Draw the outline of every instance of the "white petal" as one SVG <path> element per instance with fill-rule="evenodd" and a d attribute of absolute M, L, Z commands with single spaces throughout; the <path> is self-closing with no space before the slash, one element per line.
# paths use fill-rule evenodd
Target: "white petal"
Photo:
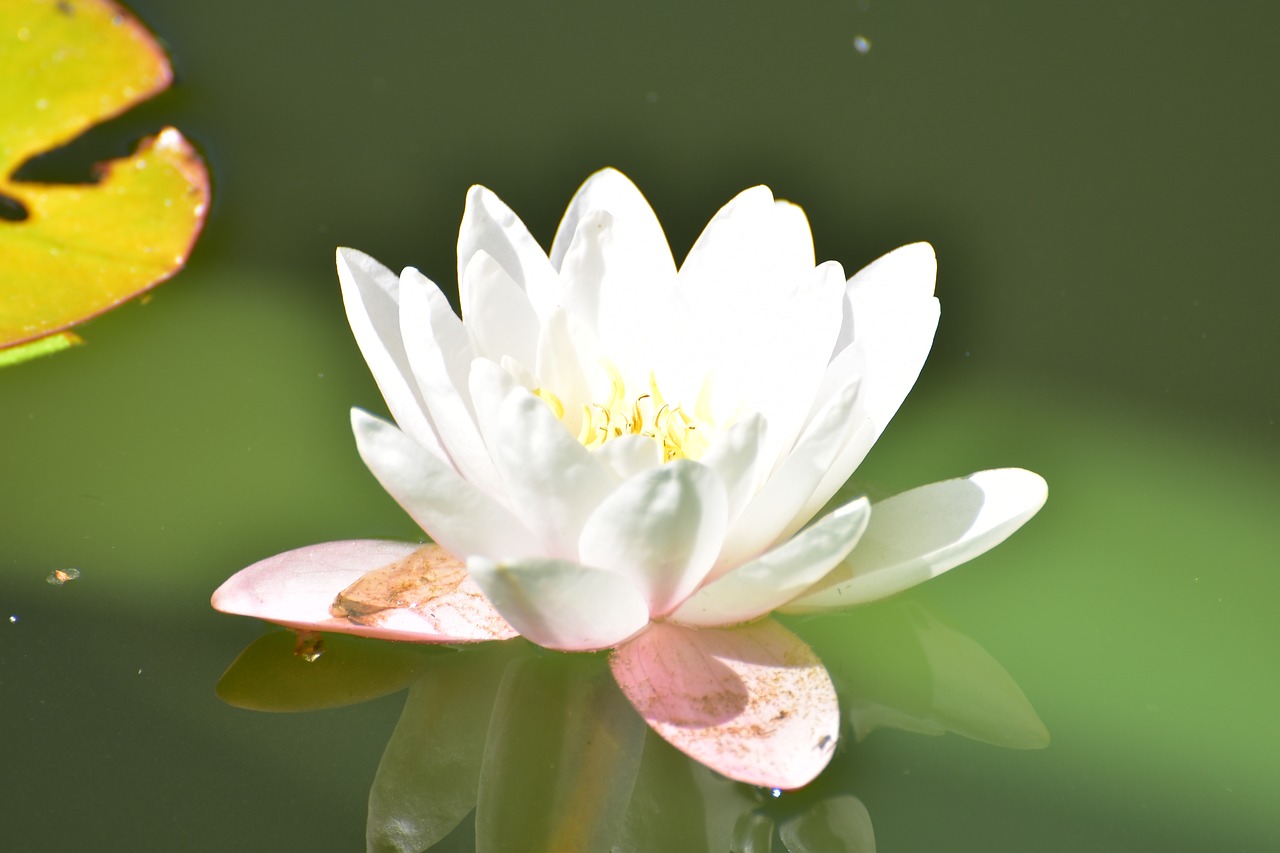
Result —
<path fill-rule="evenodd" d="M 795 517 L 857 426 L 850 418 L 858 392 L 856 381 L 835 397 L 821 414 L 810 423 L 792 451 L 783 460 L 736 520 L 727 539 L 726 546 L 717 563 L 716 573 L 722 573 L 765 549 L 786 531 L 794 530 L 808 520 Z"/>
<path fill-rule="evenodd" d="M 393 417 L 417 442 L 441 459 L 448 458 L 429 418 L 402 340 L 400 329 L 400 297 L 398 277 L 371 257 L 354 249 L 338 248 L 337 253 L 337 269 L 347 315 L 352 331 Z"/>
<path fill-rule="evenodd" d="M 852 550 L 866 527 L 870 514 L 870 504 L 864 497 L 829 514 L 787 542 L 703 587 L 681 605 L 670 617 L 672 621 L 698 627 L 728 625 L 745 622 L 768 613 L 791 600 L 818 581 Z"/>
<path fill-rule="evenodd" d="M 1039 510 L 1048 495 L 1044 479 L 1029 471 L 1011 468 L 979 472 L 966 477 L 920 487 L 873 505 L 870 526 L 850 556 L 809 592 L 782 609 L 789 613 L 835 609 L 872 601 L 898 593 L 978 556 L 1001 542 Z"/>
<path fill-rule="evenodd" d="M 477 558 L 467 562 L 471 575 L 493 605 L 514 628 L 530 641 L 547 648 L 569 651 L 595 650 L 613 647 L 640 630 L 648 623 L 649 615 L 643 595 L 630 581 L 615 573 L 562 560 L 534 558 L 501 563 Z"/>
<path fill-rule="evenodd" d="M 590 451 L 600 460 L 611 468 L 619 482 L 626 480 L 644 471 L 662 465 L 662 454 L 658 443 L 652 437 L 641 435 L 625 435 L 609 439 Z"/>
<path fill-rule="evenodd" d="M 359 409 L 352 409 L 352 424 L 361 457 L 380 483 L 432 538 L 450 552 L 462 558 L 478 554 L 497 560 L 539 553 L 539 545 L 527 528 L 496 501 L 462 478 L 451 468 L 424 450 L 396 427 Z"/>
<path fill-rule="evenodd" d="M 728 499 L 728 518 L 731 525 L 757 490 L 767 471 L 766 461 L 762 457 L 762 449 L 767 433 L 767 424 L 763 416 L 757 413 L 752 413 L 734 424 L 717 438 L 700 461 L 714 471 L 724 485 Z"/>
<path fill-rule="evenodd" d="M 870 417 L 876 426 L 877 435 L 882 432 L 916 381 L 931 347 L 938 320 L 939 304 L 933 293 L 937 262 L 932 247 L 925 242 L 901 247 L 873 262 L 849 280 L 846 295 L 853 313 L 854 340 L 862 346 L 866 366 L 856 416 Z"/>
<path fill-rule="evenodd" d="M 658 618 L 676 606 L 698 586 L 712 565 L 724 539 L 728 502 L 720 481 L 708 467 L 688 460 L 677 460 L 645 472 L 624 483 L 597 508 L 583 527 L 579 551 L 582 562 L 620 573 L 637 585 L 646 597 L 650 612 Z"/>
<path fill-rule="evenodd" d="M 582 220 L 593 211 L 607 211 L 614 221 L 621 224 L 636 244 L 643 247 L 643 254 L 651 256 L 674 274 L 675 266 L 662 227 L 648 202 L 632 182 L 617 170 L 606 168 L 590 176 L 579 189 L 571 201 L 559 226 L 550 253 L 551 264 L 557 269 L 561 269 L 570 244 Z"/>
<path fill-rule="evenodd" d="M 697 293 L 702 301 L 726 302 L 768 297 L 779 284 L 814 268 L 815 263 L 811 233 L 802 209 L 788 203 L 775 201 L 768 187 L 758 186 L 739 193 L 713 217 L 695 243 L 680 269 L 681 287 Z"/>
<path fill-rule="evenodd" d="M 535 364 L 540 322 L 526 294 L 488 253 L 480 249 L 473 257 L 462 280 L 461 293 L 463 319 L 476 355 L 501 363 L 504 358 L 512 358 L 524 365 Z"/>
<path fill-rule="evenodd" d="M 479 433 L 469 395 L 467 383 L 471 361 L 474 357 L 467 332 L 440 289 L 416 269 L 406 268 L 401 275 L 401 330 L 419 387 L 443 445 L 462 476 L 493 495 L 501 494 L 501 485 Z"/>
<path fill-rule="evenodd" d="M 605 276 L 612 239 L 612 218 L 607 211 L 594 211 L 580 221 L 560 268 L 561 288 L 561 306 L 571 315 L 594 333 L 598 331 L 599 301 L 602 282 Z"/>
<path fill-rule="evenodd" d="M 472 368 L 471 388 L 489 450 L 504 483 L 512 508 L 541 539 L 543 555 L 576 560 L 578 555 L 578 539 L 587 518 L 612 490 L 615 482 L 612 472 L 566 430 L 547 404 L 516 383 L 498 365 L 478 358 Z"/>
<path fill-rule="evenodd" d="M 598 370 L 598 356 L 589 333 L 563 310 L 557 309 L 544 319 L 540 335 L 535 369 L 540 385 L 556 394 L 565 407 L 565 427 L 576 436 L 581 424 L 581 407 L 594 402 L 588 375 L 589 370 Z"/>
<path fill-rule="evenodd" d="M 520 220 L 498 197 L 484 187 L 474 186 L 469 191 L 458 240 L 458 278 L 461 282 L 474 254 L 481 249 L 491 255 L 525 292 L 538 315 L 545 318 L 555 308 L 559 289 L 558 278 L 546 256 Z"/>

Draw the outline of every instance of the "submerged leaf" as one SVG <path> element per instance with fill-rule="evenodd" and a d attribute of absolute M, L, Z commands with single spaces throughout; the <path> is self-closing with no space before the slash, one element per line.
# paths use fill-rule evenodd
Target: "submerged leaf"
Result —
<path fill-rule="evenodd" d="M 25 346 L 19 355 L 9 352 L 29 342 L 46 340 L 149 289 L 181 269 L 202 226 L 209 202 L 209 180 L 203 161 L 177 130 L 168 128 L 142 143 L 133 155 L 99 166 L 99 181 L 85 185 L 28 183 L 12 180 L 17 169 L 32 156 L 66 143 L 89 127 L 115 115 L 165 89 L 173 76 L 161 47 L 139 22 L 108 0 L 31 1 L 0 3 L 0 159 L 0 353 L 0 366 L 64 348 L 70 339 L 59 335 L 43 347 Z"/>

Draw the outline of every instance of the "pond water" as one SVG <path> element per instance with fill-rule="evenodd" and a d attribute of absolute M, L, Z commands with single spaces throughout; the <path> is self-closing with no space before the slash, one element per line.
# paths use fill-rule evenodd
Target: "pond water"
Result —
<path fill-rule="evenodd" d="M 212 216 L 187 270 L 153 294 L 84 326 L 88 346 L 0 371 L 0 846 L 16 850 L 346 850 L 364 847 L 372 794 L 385 820 L 397 785 L 463 817 L 439 849 L 600 848 L 606 835 L 625 849 L 854 849 L 903 850 L 1259 850 L 1280 848 L 1277 648 L 1280 362 L 1274 327 L 1280 304 L 1271 257 L 1280 180 L 1273 101 L 1280 8 L 1269 4 L 932 2 L 525 4 L 146 2 L 131 5 L 173 52 L 178 86 L 33 167 L 36 176 L 71 179 L 170 123 L 204 150 L 215 179 Z M 295 546 L 347 538 L 421 539 L 420 531 L 370 477 L 352 447 L 348 407 L 385 409 L 346 326 L 332 264 L 334 245 L 351 245 L 454 288 L 454 244 L 467 186 L 483 182 L 513 206 L 544 245 L 576 185 L 603 165 L 621 167 L 649 196 L 680 258 L 714 210 L 742 188 L 763 182 L 807 211 L 820 259 L 836 258 L 851 272 L 898 245 L 928 239 L 938 252 L 942 323 L 924 375 L 852 483 L 875 498 L 989 467 L 1025 466 L 1048 479 L 1051 498 L 1038 517 L 994 552 L 897 598 L 839 615 L 790 620 L 836 675 L 849 727 L 828 770 L 807 789 L 781 794 L 723 782 L 635 728 L 599 680 L 603 655 L 566 659 L 514 643 L 499 651 L 455 653 L 330 638 L 312 663 L 276 634 L 224 678 L 239 653 L 274 628 L 211 611 L 209 594 L 238 568 Z M 273 714 L 236 705 L 335 705 L 334 685 L 364 692 L 356 704 Z M 595 726 L 614 733 L 616 755 L 568 735 Z M 397 725 L 407 700 L 441 725 Z M 286 701 L 271 692 L 292 677 L 310 683 Z"/>

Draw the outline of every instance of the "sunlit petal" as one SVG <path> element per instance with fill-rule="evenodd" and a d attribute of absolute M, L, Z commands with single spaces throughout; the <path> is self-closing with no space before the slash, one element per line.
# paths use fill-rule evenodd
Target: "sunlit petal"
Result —
<path fill-rule="evenodd" d="M 870 503 L 863 497 L 831 513 L 787 542 L 709 583 L 682 604 L 670 617 L 673 621 L 692 626 L 730 625 L 754 619 L 780 607 L 818 581 L 852 550 L 866 527 L 870 514 Z"/>
<path fill-rule="evenodd" d="M 712 565 L 722 543 L 727 519 L 727 503 L 722 484 L 709 467 L 682 459 L 644 472 L 620 485 L 591 515 L 582 530 L 579 553 L 583 563 L 604 567 L 628 577 L 645 594 L 650 612 L 657 617 L 666 614 L 695 589 Z"/>
<path fill-rule="evenodd" d="M 394 426 L 358 409 L 352 409 L 352 424 L 361 457 L 388 493 L 439 543 L 452 553 L 466 556 L 477 554 L 502 559 L 538 553 L 540 546 L 528 528 L 498 502 L 461 477 L 452 469 L 428 453 Z"/>
<path fill-rule="evenodd" d="M 902 591 L 976 557 L 1001 542 L 1036 513 L 1047 499 L 1047 487 L 1042 477 L 1021 469 L 996 469 L 914 489 L 873 505 L 870 525 L 851 555 L 810 591 L 783 609 L 791 613 L 835 609 L 876 600 Z"/>
<path fill-rule="evenodd" d="M 471 575 L 503 617 L 527 639 L 547 648 L 568 651 L 597 650 L 615 646 L 642 629 L 649 620 L 648 607 L 642 592 L 627 579 L 615 573 L 566 561 L 535 558 L 501 563 L 477 557 L 467 561 Z"/>
<path fill-rule="evenodd" d="M 730 629 L 691 629 L 659 622 L 615 651 L 610 660 L 616 680 L 639 713 L 664 739 L 696 760 L 730 778 L 753 785 L 791 789 L 806 785 L 828 764 L 839 732 L 839 712 L 835 690 L 822 664 L 805 643 L 772 619 Z"/>

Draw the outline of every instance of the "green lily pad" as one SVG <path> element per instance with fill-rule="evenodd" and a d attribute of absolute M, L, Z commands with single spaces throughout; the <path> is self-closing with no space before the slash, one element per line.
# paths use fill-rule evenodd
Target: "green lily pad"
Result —
<path fill-rule="evenodd" d="M 98 166 L 98 182 L 84 185 L 17 182 L 11 176 L 30 157 L 68 142 L 89 127 L 122 112 L 167 87 L 173 78 L 169 63 L 158 43 L 135 18 L 108 0 L 9 0 L 0 7 L 0 156 L 0 366 L 66 348 L 78 340 L 65 330 L 140 294 L 174 274 L 183 266 L 202 227 L 209 202 L 209 175 L 201 158 L 177 130 L 169 127 L 141 143 L 133 155 Z"/>

